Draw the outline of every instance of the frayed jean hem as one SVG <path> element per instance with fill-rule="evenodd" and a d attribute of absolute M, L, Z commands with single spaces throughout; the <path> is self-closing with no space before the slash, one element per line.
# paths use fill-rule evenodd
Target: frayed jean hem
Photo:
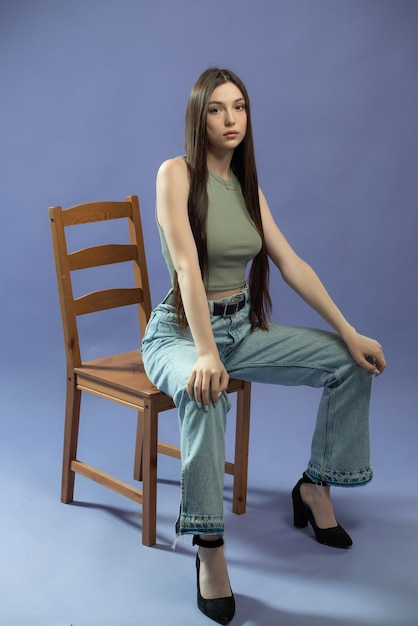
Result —
<path fill-rule="evenodd" d="M 176 549 L 177 544 L 181 537 L 188 534 L 195 535 L 203 534 L 208 535 L 224 535 L 224 520 L 223 516 L 192 516 L 180 514 L 175 526 L 176 534 L 175 540 L 172 546 L 172 550 Z"/>
<path fill-rule="evenodd" d="M 352 487 L 364 486 L 371 482 L 373 475 L 372 467 L 362 468 L 356 471 L 347 472 L 334 470 L 324 470 L 321 467 L 313 465 L 309 463 L 306 473 L 312 481 L 319 483 L 322 482 L 326 482 L 328 486 Z"/>
<path fill-rule="evenodd" d="M 186 534 L 203 534 L 224 535 L 224 520 L 223 516 L 194 516 L 181 514 L 178 519 L 176 525 L 176 535 L 178 536 Z"/>

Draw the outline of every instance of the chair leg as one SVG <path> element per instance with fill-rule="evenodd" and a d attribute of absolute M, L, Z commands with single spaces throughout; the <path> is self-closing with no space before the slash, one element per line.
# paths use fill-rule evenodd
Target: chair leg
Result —
<path fill-rule="evenodd" d="M 142 474 L 143 452 L 144 426 L 144 420 L 142 412 L 138 410 L 137 424 L 135 449 L 134 468 L 133 478 L 138 481 L 142 481 Z"/>
<path fill-rule="evenodd" d="M 151 402 L 145 404 L 143 415 L 143 439 L 142 456 L 143 488 L 142 543 L 147 546 L 153 546 L 156 542 L 156 517 L 157 495 L 157 457 L 158 435 L 158 414 Z"/>
<path fill-rule="evenodd" d="M 71 462 L 76 459 L 78 438 L 81 398 L 81 391 L 76 388 L 76 384 L 75 377 L 73 376 L 67 381 L 66 408 L 64 434 L 63 460 L 62 475 L 61 501 L 67 504 L 73 502 L 74 493 L 75 473 L 71 469 Z"/>
<path fill-rule="evenodd" d="M 233 489 L 233 500 L 232 509 L 234 513 L 239 514 L 245 513 L 246 509 L 247 485 L 248 469 L 249 441 L 250 417 L 251 391 L 251 382 L 244 382 L 244 388 L 237 392 L 237 404 L 236 425 L 235 448 L 234 470 Z"/>

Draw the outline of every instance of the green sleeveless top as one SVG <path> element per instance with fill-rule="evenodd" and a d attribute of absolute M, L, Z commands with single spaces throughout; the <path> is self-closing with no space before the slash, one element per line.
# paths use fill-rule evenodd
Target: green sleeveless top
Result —
<path fill-rule="evenodd" d="M 248 262 L 256 256 L 260 250 L 262 245 L 261 238 L 246 208 L 239 181 L 233 173 L 229 180 L 224 180 L 209 169 L 207 188 L 208 198 L 207 234 L 209 274 L 207 289 L 211 291 L 219 291 L 239 288 L 244 286 L 246 281 L 246 269 Z M 172 285 L 174 280 L 174 268 L 163 231 L 157 220 L 163 253 L 170 275 Z"/>

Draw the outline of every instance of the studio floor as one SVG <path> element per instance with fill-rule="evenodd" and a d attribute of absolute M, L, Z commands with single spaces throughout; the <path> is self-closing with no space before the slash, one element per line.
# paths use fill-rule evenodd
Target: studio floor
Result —
<path fill-rule="evenodd" d="M 334 503 L 339 521 L 353 537 L 354 545 L 350 550 L 339 550 L 317 544 L 311 529 L 297 530 L 292 525 L 290 491 L 305 466 L 313 424 L 311 414 L 319 396 L 316 391 L 253 386 L 251 439 L 247 514 L 238 517 L 231 512 L 231 482 L 227 476 L 225 490 L 227 555 L 231 581 L 238 606 L 233 626 L 416 626 L 418 622 L 418 517 L 416 444 L 418 432 L 414 396 L 393 388 L 382 379 L 376 382 L 372 408 L 372 450 L 375 480 L 366 488 L 333 490 Z M 63 505 L 59 500 L 63 401 L 61 388 L 48 398 L 33 389 L 30 411 L 18 390 L 9 385 L 5 395 L 7 420 L 2 419 L 1 458 L 1 522 L 0 626 L 128 626 L 154 624 L 159 626 L 208 625 L 212 623 L 196 609 L 194 551 L 188 538 L 180 541 L 173 552 L 173 528 L 179 503 L 179 461 L 160 456 L 159 475 L 157 546 L 148 549 L 141 544 L 141 507 L 79 476 L 73 505 Z M 79 456 L 92 458 L 105 469 L 115 471 L 125 478 L 131 475 L 135 417 L 132 411 L 92 398 L 84 402 Z M 175 411 L 160 418 L 161 438 L 178 436 Z"/>

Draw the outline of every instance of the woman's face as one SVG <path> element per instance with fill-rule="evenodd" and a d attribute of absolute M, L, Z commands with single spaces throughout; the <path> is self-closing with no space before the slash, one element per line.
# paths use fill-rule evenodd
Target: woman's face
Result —
<path fill-rule="evenodd" d="M 247 116 L 245 100 L 239 88 L 234 83 L 228 82 L 217 87 L 213 92 L 209 101 L 206 124 L 208 145 L 209 149 L 217 151 L 230 150 L 234 150 L 241 142 L 245 137 L 247 125 Z"/>

